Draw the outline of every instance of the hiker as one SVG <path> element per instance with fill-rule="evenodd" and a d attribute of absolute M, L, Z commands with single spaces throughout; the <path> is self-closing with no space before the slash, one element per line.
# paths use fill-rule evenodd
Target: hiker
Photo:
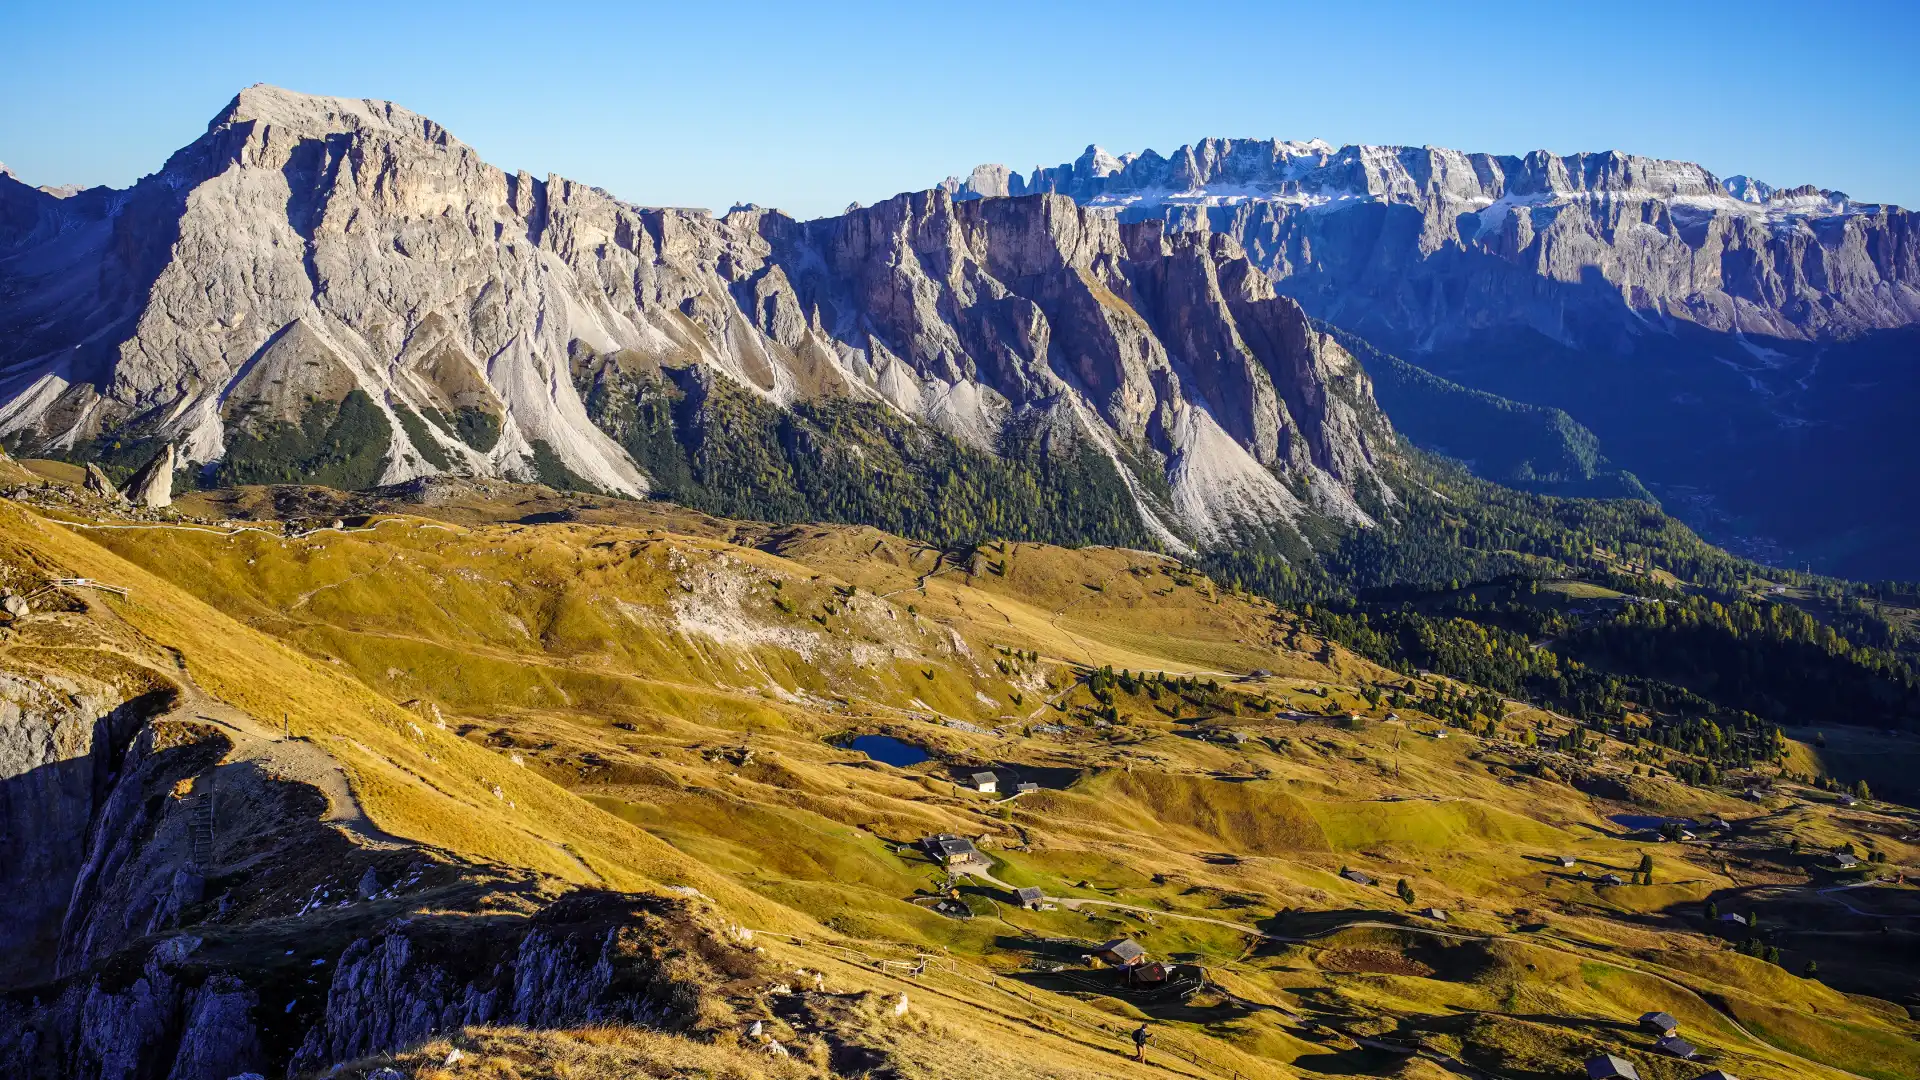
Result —
<path fill-rule="evenodd" d="M 1135 1045 L 1135 1060 L 1142 1063 L 1146 1062 L 1146 1048 L 1150 1035 L 1145 1020 L 1139 1027 L 1133 1031 L 1132 1038 Z"/>

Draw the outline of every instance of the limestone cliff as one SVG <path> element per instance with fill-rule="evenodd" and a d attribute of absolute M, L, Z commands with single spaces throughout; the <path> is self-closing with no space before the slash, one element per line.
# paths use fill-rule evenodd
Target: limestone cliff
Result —
<path fill-rule="evenodd" d="M 1718 178 L 1697 164 L 1617 153 L 1497 155 L 1434 148 L 1208 138 L 1164 156 L 1150 151 L 1116 158 L 1093 146 L 1076 161 L 1023 176 L 991 165 L 947 186 L 963 198 L 1055 192 L 1129 220 L 1164 217 L 1174 228 L 1211 230 L 1235 237 L 1287 292 L 1305 301 L 1317 316 L 1388 341 L 1430 346 L 1493 324 L 1523 325 L 1557 339 L 1604 326 L 1616 334 L 1633 321 L 1682 321 L 1712 330 L 1783 339 L 1829 338 L 1920 323 L 1920 216 L 1896 206 L 1861 202 L 1811 185 L 1778 190 L 1744 177 Z"/>
<path fill-rule="evenodd" d="M 643 208 L 566 179 L 503 173 L 431 121 L 384 102 L 321 98 L 257 86 L 241 93 L 196 141 L 128 191 L 91 190 L 62 198 L 0 176 L 0 437 L 27 450 L 94 456 L 104 446 L 178 446 L 183 462 L 227 482 L 306 480 L 353 488 L 435 474 L 575 477 L 606 492 L 643 495 L 655 479 L 591 417 L 575 380 L 583 364 L 612 363 L 627 371 L 702 370 L 778 407 L 826 398 L 866 400 L 990 453 L 1011 423 L 1045 423 L 1068 443 L 1097 449 L 1126 483 L 1146 533 L 1175 549 L 1223 544 L 1246 529 L 1286 529 L 1305 515 L 1366 524 L 1355 493 L 1386 496 L 1375 471 L 1392 438 L 1359 367 L 1273 288 L 1233 242 L 1120 224 L 1058 195 L 974 204 L 937 189 L 809 223 L 749 207 L 717 219 L 702 211 Z"/>

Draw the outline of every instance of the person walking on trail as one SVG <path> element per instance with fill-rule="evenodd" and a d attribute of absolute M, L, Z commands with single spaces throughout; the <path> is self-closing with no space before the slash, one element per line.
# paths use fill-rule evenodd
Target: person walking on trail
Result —
<path fill-rule="evenodd" d="M 1135 1060 L 1142 1063 L 1146 1062 L 1146 1052 L 1147 1044 L 1151 1036 L 1146 1023 L 1143 1021 L 1141 1025 L 1131 1033 L 1135 1048 Z"/>

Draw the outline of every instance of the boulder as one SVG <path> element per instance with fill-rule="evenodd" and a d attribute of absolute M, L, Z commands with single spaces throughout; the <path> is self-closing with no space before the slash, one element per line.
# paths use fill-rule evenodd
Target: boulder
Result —
<path fill-rule="evenodd" d="M 86 466 L 86 474 L 84 484 L 86 490 L 97 497 L 110 502 L 124 503 L 127 499 L 113 484 L 98 464 L 89 462 Z"/>
<path fill-rule="evenodd" d="M 127 497 L 137 505 L 153 508 L 170 507 L 172 478 L 176 463 L 176 455 L 172 445 L 168 444 L 130 479 L 127 488 Z"/>

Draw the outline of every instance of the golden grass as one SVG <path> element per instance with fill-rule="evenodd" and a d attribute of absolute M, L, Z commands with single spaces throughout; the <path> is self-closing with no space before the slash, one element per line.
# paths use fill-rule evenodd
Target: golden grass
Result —
<path fill-rule="evenodd" d="M 1677 846 L 1657 854 L 1658 886 L 1602 889 L 1557 876 L 1525 856 L 1577 852 L 1587 866 L 1631 870 L 1645 847 L 1605 837 L 1601 807 L 1565 783 L 1508 779 L 1470 756 L 1478 739 L 1431 740 L 1379 723 L 1354 732 L 1239 710 L 1220 721 L 1263 737 L 1239 747 L 1190 739 L 1191 727 L 1124 695 L 1114 730 L 1035 739 L 1010 733 L 1076 676 L 1059 662 L 1009 664 L 997 646 L 1137 671 L 1278 673 L 1250 689 L 1298 706 L 1355 708 L 1365 683 L 1399 678 L 1338 652 L 1324 665 L 1288 614 L 1225 592 L 1153 554 L 989 544 L 969 565 L 934 575 L 938 552 L 864 528 L 731 528 L 658 508 L 617 509 L 597 523 L 531 527 L 485 522 L 445 531 L 418 520 L 302 539 L 160 531 L 77 533 L 5 507 L 0 523 L 55 563 L 136 589 L 132 603 L 103 600 L 152 641 L 181 647 L 202 687 L 270 722 L 281 716 L 340 758 L 380 827 L 462 854 L 620 888 L 691 884 L 744 924 L 823 937 L 944 951 L 1010 972 L 1043 943 L 1135 935 L 1157 955 L 1197 956 L 1247 996 L 1314 992 L 1292 1002 L 1315 1016 L 1380 1024 L 1503 1009 L 1510 993 L 1539 1020 L 1473 1036 L 1517 1063 L 1563 1071 L 1589 1039 L 1581 1025 L 1666 1007 L 1711 1041 L 1775 1072 L 1799 1062 L 1740 1037 L 1716 1006 L 1752 984 L 1781 1016 L 1753 1013 L 1778 1044 L 1865 1061 L 1912 1025 L 1819 987 L 1798 989 L 1660 920 L 1728 883 Z M 1017 1075 L 1028 1065 L 1062 1077 L 1127 1074 L 1110 1041 L 1061 1019 L 1051 994 L 1034 1001 L 953 982 L 934 1019 L 891 1027 L 866 1013 L 841 1018 L 926 1076 L 968 1060 Z M 1178 915 L 1287 928 L 1305 910 L 1403 911 L 1390 886 L 1397 876 L 1455 915 L 1455 929 L 1503 934 L 1520 921 L 1548 920 L 1558 942 L 1489 941 L 1455 953 L 1400 930 L 1378 939 L 1436 969 L 1431 976 L 1317 970 L 1306 952 L 1254 951 L 1246 933 Z M 492 1032 L 500 1076 L 645 1075 L 656 1059 L 691 1076 L 761 1076 L 771 1060 L 731 1046 L 630 1044 L 599 1034 Z M 982 837 L 1002 881 L 1153 909 L 1021 912 L 991 886 L 968 888 L 976 919 L 950 920 L 908 900 L 933 885 L 935 868 L 893 845 L 938 830 Z M 1345 1069 L 1354 1061 L 1276 1014 L 1213 1004 L 1165 1013 L 1166 1031 L 1253 1075 L 1281 1060 Z M 1003 804 L 948 783 L 946 771 L 990 764 L 1079 771 L 1079 782 Z M 929 748 L 940 759 L 906 771 L 871 764 L 824 741 L 846 730 L 887 731 Z M 1725 797 L 1663 784 L 1648 797 L 1719 813 Z M 1385 887 L 1366 889 L 1333 876 L 1343 862 L 1375 871 Z M 876 974 L 835 969 L 855 989 L 899 992 Z M 825 968 L 827 953 L 782 945 L 794 963 Z M 1010 729 L 1004 737 L 948 726 L 947 718 Z M 691 618 L 674 614 L 691 597 L 719 597 Z M 1142 1006 L 1103 997 L 1117 1015 Z M 1090 704 L 1083 687 L 1061 702 Z"/>
<path fill-rule="evenodd" d="M 435 1039 L 404 1053 L 356 1062 L 350 1068 L 361 1071 L 397 1066 L 416 1080 L 638 1080 L 644 1078 L 683 1080 L 805 1080 L 832 1075 L 818 1063 L 731 1043 L 699 1041 L 689 1037 L 629 1027 L 607 1026 L 565 1030 L 531 1030 L 507 1027 L 468 1028 L 452 1038 Z"/>

